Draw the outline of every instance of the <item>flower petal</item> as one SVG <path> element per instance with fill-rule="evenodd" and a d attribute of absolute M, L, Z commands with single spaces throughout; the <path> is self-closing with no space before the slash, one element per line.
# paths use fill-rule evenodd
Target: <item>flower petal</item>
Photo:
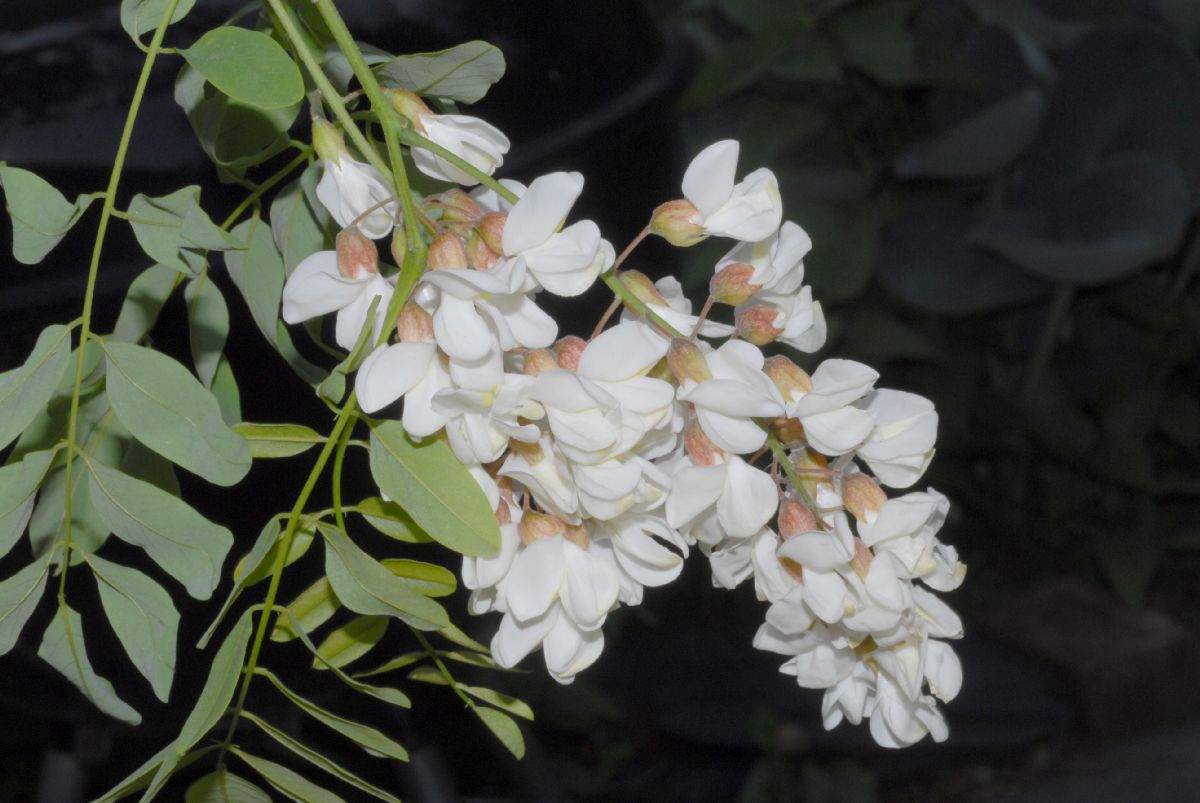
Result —
<path fill-rule="evenodd" d="M 373 413 L 400 398 L 425 378 L 430 360 L 436 359 L 436 346 L 431 343 L 412 342 L 395 344 L 375 349 L 362 363 L 356 376 L 356 392 L 359 404 L 364 412 Z"/>
<path fill-rule="evenodd" d="M 577 172 L 556 172 L 536 178 L 522 197 L 508 214 L 502 236 L 502 245 L 505 255 L 513 256 L 543 244 L 562 224 L 582 190 L 584 181 L 583 176 Z"/>
<path fill-rule="evenodd" d="M 683 177 L 682 190 L 684 195 L 705 217 L 717 211 L 729 198 L 733 191 L 740 146 L 736 140 L 722 140 L 706 147 L 692 160 Z"/>
<path fill-rule="evenodd" d="M 544 613 L 557 598 L 564 579 L 564 562 L 563 547 L 566 542 L 560 537 L 556 536 L 536 541 L 528 546 L 517 556 L 506 585 L 506 598 L 510 611 L 520 620 L 532 619 Z"/>
<path fill-rule="evenodd" d="M 363 291 L 366 278 L 350 279 L 342 277 L 337 268 L 336 251 L 319 251 L 307 257 L 299 263 L 288 279 L 282 293 L 282 317 L 285 322 L 292 324 L 340 310 L 354 302 Z"/>

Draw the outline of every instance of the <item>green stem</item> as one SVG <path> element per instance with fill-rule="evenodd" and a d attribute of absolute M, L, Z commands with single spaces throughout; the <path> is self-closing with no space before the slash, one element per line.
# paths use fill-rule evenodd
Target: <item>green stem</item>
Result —
<path fill-rule="evenodd" d="M 347 446 L 353 431 L 353 425 L 344 428 L 337 444 L 332 472 L 332 494 L 334 515 L 338 527 L 342 532 L 346 533 L 341 489 L 342 485 L 342 469 Z"/>
<path fill-rule="evenodd" d="M 768 447 L 797 493 L 807 507 L 817 515 L 817 506 L 808 491 L 785 449 L 778 439 L 772 434 L 768 433 L 767 438 Z M 817 522 L 821 529 L 829 529 L 820 516 L 816 515 Z"/>
<path fill-rule="evenodd" d="M 423 633 L 415 628 L 409 627 L 429 657 L 435 664 L 440 673 L 457 696 L 461 698 L 468 707 L 475 709 L 475 702 L 461 690 L 445 664 L 441 659 L 438 653 L 431 645 Z"/>
<path fill-rule="evenodd" d="M 401 142 L 412 147 L 417 147 L 428 150 L 470 175 L 482 184 L 492 189 L 501 197 L 514 204 L 519 200 L 518 196 L 489 174 L 485 173 L 455 153 L 433 141 L 423 136 L 410 127 L 399 128 L 399 137 Z"/>
<path fill-rule="evenodd" d="M 350 400 L 343 409 L 311 470 L 298 498 L 289 515 L 287 525 L 274 561 L 269 585 L 248 659 L 242 671 L 243 677 L 228 729 L 222 744 L 218 765 L 222 765 L 226 752 L 231 744 L 241 715 L 271 617 L 286 560 L 303 517 L 303 511 L 327 462 L 341 438 L 344 429 L 351 425 L 355 417 L 357 408 L 356 400 L 352 393 Z"/>
<path fill-rule="evenodd" d="M 636 314 L 646 318 L 666 334 L 675 337 L 686 337 L 655 313 L 629 290 L 614 272 L 610 271 L 600 277 L 607 284 L 617 298 Z"/>
<path fill-rule="evenodd" d="M 58 595 L 60 604 L 64 601 L 67 574 L 70 563 L 72 515 L 73 467 L 76 444 L 79 405 L 84 371 L 86 345 L 91 334 L 90 328 L 96 281 L 107 228 L 115 210 L 115 200 L 134 126 L 146 90 L 153 65 L 162 46 L 162 42 L 179 0 L 168 0 L 162 17 L 153 35 L 131 100 L 104 196 L 104 200 L 90 261 L 81 318 L 80 335 L 68 421 L 67 448 L 64 473 L 65 491 L 64 555 Z"/>
<path fill-rule="evenodd" d="M 294 159 L 254 189 L 229 215 L 221 225 L 221 228 L 226 230 L 252 205 L 265 193 L 282 181 L 295 169 L 309 160 L 311 153 L 311 148 L 306 146 Z"/>
<path fill-rule="evenodd" d="M 1028 410 L 1033 404 L 1038 385 L 1051 359 L 1058 338 L 1075 293 L 1074 285 L 1063 283 L 1057 286 L 1045 321 L 1023 382 L 1018 401 L 1021 410 Z"/>

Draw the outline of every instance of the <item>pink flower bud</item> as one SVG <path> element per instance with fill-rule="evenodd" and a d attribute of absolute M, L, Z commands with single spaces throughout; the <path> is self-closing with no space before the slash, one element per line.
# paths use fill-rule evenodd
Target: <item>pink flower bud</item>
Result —
<path fill-rule="evenodd" d="M 762 285 L 750 283 L 750 279 L 755 270 L 753 266 L 745 263 L 733 263 L 723 268 L 711 278 L 709 288 L 710 294 L 716 302 L 734 306 L 745 303 L 756 292 L 761 289 Z"/>
<path fill-rule="evenodd" d="M 435 341 L 434 329 L 432 316 L 416 303 L 409 301 L 401 310 L 397 319 L 396 327 L 398 337 L 401 342 L 422 342 L 427 343 Z"/>
<path fill-rule="evenodd" d="M 855 554 L 850 563 L 851 566 L 860 579 L 865 580 L 869 570 L 873 557 L 873 553 L 860 538 L 854 537 Z"/>
<path fill-rule="evenodd" d="M 668 351 L 667 358 L 672 373 L 680 383 L 689 380 L 699 383 L 713 378 L 704 356 L 694 341 L 682 338 L 674 338 Z"/>
<path fill-rule="evenodd" d="M 475 199 L 461 189 L 454 188 L 443 192 L 436 196 L 436 203 L 443 211 L 441 220 L 443 224 L 454 223 L 468 223 L 475 224 L 485 215 Z"/>
<path fill-rule="evenodd" d="M 348 153 L 343 137 L 339 129 L 333 124 L 326 120 L 318 118 L 312 122 L 312 138 L 314 148 L 319 158 L 324 162 L 340 163 L 340 157 Z"/>
<path fill-rule="evenodd" d="M 444 269 L 468 269 L 468 261 L 466 251 L 462 239 L 451 231 L 442 231 L 434 237 L 429 246 L 427 256 L 429 269 L 433 270 Z"/>
<path fill-rule="evenodd" d="M 805 505 L 796 499 L 792 498 L 785 498 L 781 504 L 778 515 L 778 530 L 781 538 L 785 541 L 801 533 L 815 531 L 821 529 L 814 513 Z"/>
<path fill-rule="evenodd" d="M 689 201 L 681 199 L 664 203 L 655 209 L 649 227 L 651 232 L 661 236 L 674 246 L 687 247 L 694 245 L 707 237 L 702 226 L 694 221 L 700 211 Z"/>
<path fill-rule="evenodd" d="M 494 252 L 501 255 L 504 253 L 503 242 L 503 233 L 507 217 L 506 213 L 487 213 L 479 223 L 477 229 L 485 244 Z"/>
<path fill-rule="evenodd" d="M 566 528 L 564 523 L 556 517 L 528 509 L 524 513 L 521 521 L 518 525 L 518 534 L 523 544 L 527 546 L 539 540 L 563 534 Z"/>
<path fill-rule="evenodd" d="M 620 280 L 630 291 L 633 295 L 645 304 L 652 305 L 668 306 L 668 302 L 659 292 L 652 281 L 644 274 L 636 270 L 629 270 L 619 273 Z"/>
<path fill-rule="evenodd" d="M 887 496 L 877 481 L 871 476 L 861 473 L 848 474 L 843 478 L 842 493 L 845 507 L 859 522 L 873 519 L 887 500 Z"/>
<path fill-rule="evenodd" d="M 535 349 L 526 353 L 524 357 L 523 374 L 527 376 L 534 376 L 550 370 L 559 368 L 558 362 L 554 355 L 548 349 Z"/>
<path fill-rule="evenodd" d="M 697 421 L 693 420 L 689 424 L 684 433 L 684 445 L 686 453 L 693 463 L 699 466 L 710 466 L 723 462 L 726 453 L 719 447 L 705 434 Z"/>
<path fill-rule="evenodd" d="M 790 400 L 803 395 L 811 391 L 813 387 L 811 377 L 790 359 L 782 355 L 773 355 L 765 360 L 763 370 L 772 380 L 784 399 Z"/>
<path fill-rule="evenodd" d="M 739 335 L 748 342 L 758 346 L 762 346 L 772 342 L 785 330 L 776 325 L 776 319 L 781 316 L 779 312 L 774 306 L 763 304 L 757 304 L 752 306 L 738 308 L 735 314 L 736 323 Z"/>
<path fill-rule="evenodd" d="M 577 372 L 582 351 L 587 347 L 587 342 L 578 336 L 568 335 L 560 339 L 554 344 L 553 348 L 558 360 L 560 367 L 573 372 Z"/>
<path fill-rule="evenodd" d="M 410 121 L 417 130 L 424 133 L 425 129 L 420 120 L 421 116 L 433 115 L 432 111 L 421 98 L 411 91 L 395 88 L 387 88 L 383 90 L 387 99 L 396 111 Z"/>
<path fill-rule="evenodd" d="M 350 226 L 338 233 L 335 243 L 337 268 L 341 276 L 348 279 L 358 279 L 365 273 L 373 274 L 378 272 L 378 251 L 374 242 L 363 234 L 356 226 Z"/>
<path fill-rule="evenodd" d="M 485 271 L 491 268 L 500 260 L 501 256 L 490 248 L 476 229 L 470 232 L 466 248 L 467 261 L 470 268 L 477 270 Z"/>

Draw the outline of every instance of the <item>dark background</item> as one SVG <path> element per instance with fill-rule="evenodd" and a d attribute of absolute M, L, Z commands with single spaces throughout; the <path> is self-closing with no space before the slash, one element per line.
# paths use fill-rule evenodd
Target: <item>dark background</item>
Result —
<path fill-rule="evenodd" d="M 815 242 L 806 270 L 831 324 L 824 355 L 859 358 L 880 370 L 882 385 L 926 394 L 941 413 L 939 452 L 924 482 L 948 494 L 955 508 L 942 534 L 971 567 L 965 585 L 948 599 L 966 620 L 964 693 L 946 708 L 951 740 L 887 753 L 861 728 L 821 729 L 818 694 L 798 688 L 749 642 L 764 610 L 749 589 L 716 593 L 699 558 L 671 588 L 648 590 L 644 605 L 610 615 L 603 658 L 565 690 L 545 678 L 534 655 L 527 674 L 462 674 L 530 701 L 539 720 L 525 730 L 530 755 L 514 763 L 443 688 L 412 688 L 416 707 L 402 718 L 343 695 L 287 647 L 270 646 L 266 661 L 310 697 L 398 732 L 415 759 L 396 772 L 329 739 L 321 746 L 377 783 L 405 790 L 405 799 L 782 800 L 1187 800 L 1197 787 L 1200 571 L 1200 402 L 1196 352 L 1200 331 L 1196 213 L 1200 206 L 1200 4 L 1189 0 L 719 0 L 527 3 L 339 2 L 356 37 L 395 52 L 416 52 L 484 38 L 505 52 L 508 74 L 473 111 L 498 125 L 514 141 L 503 174 L 527 180 L 551 169 L 581 169 L 588 183 L 576 213 L 596 219 L 618 249 L 643 226 L 653 205 L 674 197 L 689 157 L 711 141 L 732 136 L 742 141 L 741 174 L 765 164 L 779 175 L 787 217 L 806 227 Z M 140 60 L 118 23 L 114 4 L 47 2 L 3 9 L 0 36 L 0 158 L 43 175 L 69 197 L 103 187 Z M 0 801 L 98 794 L 173 736 L 204 676 L 204 660 L 190 650 L 214 608 L 183 600 L 179 673 L 169 706 L 155 702 L 102 627 L 86 633 L 93 660 L 149 723 L 133 730 L 106 720 L 36 658 L 36 635 L 52 611 L 47 599 L 0 672 L 0 730 Z M 163 58 L 139 120 L 121 198 L 200 183 L 206 210 L 219 220 L 245 191 L 219 182 L 170 95 L 176 65 Z M 95 211 L 39 266 L 0 266 L 0 366 L 19 364 L 44 324 L 78 316 Z M 234 319 L 229 349 L 247 420 L 328 423 L 325 406 L 267 349 L 224 275 Z M 185 493 L 201 511 L 235 531 L 240 556 L 268 513 L 289 507 L 307 469 L 303 458 L 257 467 L 233 497 L 182 476 Z M 110 328 L 129 281 L 147 265 L 127 227 L 114 220 L 98 289 L 97 330 Z M 650 241 L 629 264 L 655 277 L 678 271 L 697 299 L 724 242 L 677 252 Z M 237 5 L 203 0 L 168 41 L 184 45 Z M 182 301 L 172 301 L 153 334 L 155 346 L 186 355 Z M 562 329 L 586 335 L 607 300 L 599 288 L 581 305 L 559 306 Z M 312 581 L 301 563 L 287 578 L 284 600 Z M 496 621 L 454 618 L 486 642 Z M 393 633 L 373 658 L 412 648 Z M 23 565 L 22 544 L 0 566 L 0 577 Z M 288 708 L 264 694 L 260 706 L 286 719 Z M 371 487 L 364 466 L 346 482 Z"/>

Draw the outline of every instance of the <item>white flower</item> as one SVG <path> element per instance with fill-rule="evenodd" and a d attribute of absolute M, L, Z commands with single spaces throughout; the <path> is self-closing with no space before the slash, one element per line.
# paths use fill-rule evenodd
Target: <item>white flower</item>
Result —
<path fill-rule="evenodd" d="M 924 472 L 933 456 L 933 448 L 937 433 L 938 417 L 931 402 L 920 395 L 895 390 L 877 389 L 857 405 L 871 414 L 875 421 L 875 427 L 865 442 L 857 448 L 857 454 L 865 461 L 882 484 L 898 488 L 907 488 L 916 482 Z"/>
<path fill-rule="evenodd" d="M 660 516 L 643 513 L 630 513 L 608 521 L 592 522 L 593 548 L 611 552 L 620 580 L 620 600 L 631 605 L 641 604 L 643 587 L 657 587 L 671 582 L 679 576 L 688 553 L 687 543 L 679 533 L 666 525 Z"/>
<path fill-rule="evenodd" d="M 430 114 L 418 117 L 428 139 L 459 156 L 481 172 L 490 175 L 503 164 L 503 158 L 511 146 L 508 138 L 497 128 L 477 117 L 457 114 Z M 414 163 L 421 172 L 436 179 L 472 186 L 479 182 L 476 178 L 425 148 L 413 146 L 412 153 Z"/>
<path fill-rule="evenodd" d="M 735 177 L 740 146 L 736 140 L 725 140 L 710 145 L 698 154 L 685 172 L 682 185 L 684 197 L 699 211 L 692 222 L 703 227 L 705 234 L 723 236 L 746 241 L 758 241 L 767 238 L 779 228 L 782 217 L 782 204 L 776 178 L 770 170 L 763 168 L 754 171 L 735 185 Z"/>
<path fill-rule="evenodd" d="M 348 153 L 342 152 L 337 158 L 323 159 L 324 172 L 316 188 L 316 196 L 342 228 L 349 226 L 367 210 L 372 209 L 357 224 L 358 229 L 372 239 L 380 239 L 392 233 L 399 203 L 394 200 L 395 194 L 381 174 L 371 165 L 353 159 Z"/>
<path fill-rule="evenodd" d="M 747 342 L 731 340 L 704 357 L 712 378 L 698 382 L 686 378 L 680 385 L 676 398 L 694 405 L 697 420 L 707 436 L 720 448 L 736 454 L 750 453 L 762 447 L 767 435 L 753 419 L 757 417 L 777 417 L 784 413 L 784 405 L 778 389 L 763 371 L 764 357 L 758 348 Z"/>
<path fill-rule="evenodd" d="M 363 270 L 348 278 L 339 271 L 337 251 L 320 251 L 304 259 L 289 276 L 282 295 L 282 319 L 288 323 L 297 323 L 332 312 L 338 312 L 334 339 L 345 350 L 352 349 L 367 320 L 368 310 L 373 299 L 378 297 L 379 301 L 373 322 L 373 339 L 378 341 L 384 321 L 384 314 L 393 294 L 392 284 L 376 272 Z"/>
<path fill-rule="evenodd" d="M 367 413 L 373 413 L 402 397 L 405 398 L 402 420 L 406 431 L 415 438 L 423 438 L 436 432 L 446 424 L 447 418 L 445 414 L 434 409 L 432 402 L 434 396 L 440 391 L 451 387 L 451 380 L 434 343 L 403 342 L 377 348 L 367 357 L 359 368 L 356 378 L 356 392 L 361 409 Z"/>
<path fill-rule="evenodd" d="M 780 294 L 791 294 L 796 292 L 802 284 L 804 273 L 803 259 L 812 248 L 812 242 L 807 233 L 797 224 L 787 221 L 775 232 L 765 239 L 754 242 L 740 242 L 715 265 L 714 274 L 730 265 L 739 263 L 752 265 L 753 271 L 748 280 L 748 284 L 761 286 L 761 291 Z"/>
<path fill-rule="evenodd" d="M 697 540 L 713 544 L 725 537 L 748 538 L 762 529 L 775 513 L 778 503 L 778 491 L 774 481 L 764 472 L 749 465 L 737 455 L 730 455 L 721 462 L 710 465 L 694 465 L 687 459 L 674 474 L 671 491 L 666 501 L 665 512 L 668 525 L 693 535 Z M 716 527 L 711 527 L 711 518 L 715 513 Z"/>
<path fill-rule="evenodd" d="M 791 388 L 785 399 L 787 416 L 801 420 L 808 444 L 821 453 L 832 456 L 844 454 L 851 451 L 865 440 L 875 427 L 875 420 L 868 412 L 851 405 L 870 391 L 879 374 L 864 364 L 849 360 L 830 359 L 823 362 L 811 376 L 811 390 L 805 391 L 797 386 Z"/>

